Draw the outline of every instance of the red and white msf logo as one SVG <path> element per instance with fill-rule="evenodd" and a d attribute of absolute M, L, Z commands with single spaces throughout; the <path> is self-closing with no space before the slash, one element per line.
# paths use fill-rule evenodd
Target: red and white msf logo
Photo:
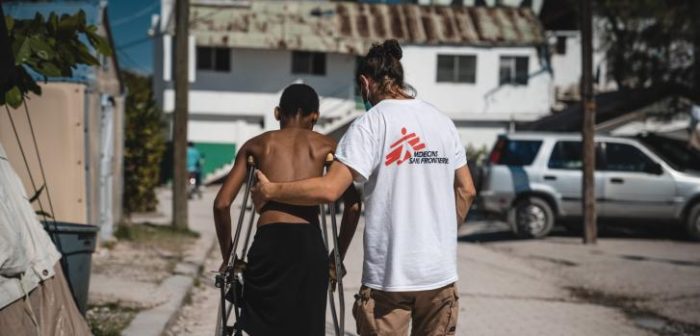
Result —
<path fill-rule="evenodd" d="M 388 166 L 396 162 L 397 165 L 400 165 L 404 162 L 410 159 L 415 151 L 419 151 L 425 148 L 426 146 L 415 133 L 411 133 L 407 134 L 407 130 L 404 126 L 401 130 L 402 137 L 391 145 L 389 154 L 386 155 L 385 160 L 385 165 Z"/>

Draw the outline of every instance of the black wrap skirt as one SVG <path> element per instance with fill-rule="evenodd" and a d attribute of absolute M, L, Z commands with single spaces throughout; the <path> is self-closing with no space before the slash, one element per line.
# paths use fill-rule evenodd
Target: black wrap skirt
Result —
<path fill-rule="evenodd" d="M 322 239 L 319 223 L 315 222 L 310 224 L 294 224 L 278 223 L 262 225 L 257 231 L 248 255 L 248 265 L 244 273 L 243 304 L 240 322 L 242 329 L 252 336 L 270 336 L 283 335 L 320 336 L 325 334 L 325 314 L 329 267 L 329 259 Z"/>

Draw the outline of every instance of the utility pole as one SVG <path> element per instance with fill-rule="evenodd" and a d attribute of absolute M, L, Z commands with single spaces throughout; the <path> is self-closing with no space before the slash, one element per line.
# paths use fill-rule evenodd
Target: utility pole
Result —
<path fill-rule="evenodd" d="M 188 77 L 188 62 L 189 10 L 189 0 L 176 0 L 175 17 L 176 21 L 175 34 L 175 69 L 174 73 L 175 87 L 175 109 L 173 117 L 173 162 L 174 166 L 173 173 L 173 201 L 172 205 L 173 227 L 181 229 L 188 229 L 188 211 L 187 182 L 188 178 L 187 163 L 187 151 L 188 99 L 188 92 L 189 88 Z"/>
<path fill-rule="evenodd" d="M 593 91 L 592 50 L 592 29 L 591 0 L 580 0 L 580 22 L 582 41 L 582 68 L 581 99 L 583 117 L 582 134 L 583 139 L 582 144 L 583 148 L 583 176 L 582 183 L 583 199 L 582 203 L 584 232 L 583 241 L 584 244 L 595 244 L 597 239 L 597 225 L 595 185 L 594 173 L 595 165 L 595 144 L 594 140 L 595 116 L 596 105 Z"/>

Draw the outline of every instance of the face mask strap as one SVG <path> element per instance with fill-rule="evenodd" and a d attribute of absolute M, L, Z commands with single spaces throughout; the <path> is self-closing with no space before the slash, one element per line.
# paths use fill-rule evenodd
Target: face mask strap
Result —
<path fill-rule="evenodd" d="M 370 100 L 369 99 L 370 93 L 369 86 L 369 82 L 367 79 L 367 85 L 365 89 L 366 92 L 365 97 L 362 97 L 365 110 L 368 111 L 373 107 L 373 106 Z"/>

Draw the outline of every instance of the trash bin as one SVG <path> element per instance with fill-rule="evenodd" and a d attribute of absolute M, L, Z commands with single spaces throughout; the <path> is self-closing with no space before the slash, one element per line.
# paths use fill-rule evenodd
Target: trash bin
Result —
<path fill-rule="evenodd" d="M 43 223 L 56 247 L 63 256 L 63 265 L 67 281 L 70 287 L 79 310 L 84 315 L 87 308 L 88 293 L 91 269 L 91 260 L 96 244 L 96 234 L 99 228 L 93 225 L 46 221 Z"/>

